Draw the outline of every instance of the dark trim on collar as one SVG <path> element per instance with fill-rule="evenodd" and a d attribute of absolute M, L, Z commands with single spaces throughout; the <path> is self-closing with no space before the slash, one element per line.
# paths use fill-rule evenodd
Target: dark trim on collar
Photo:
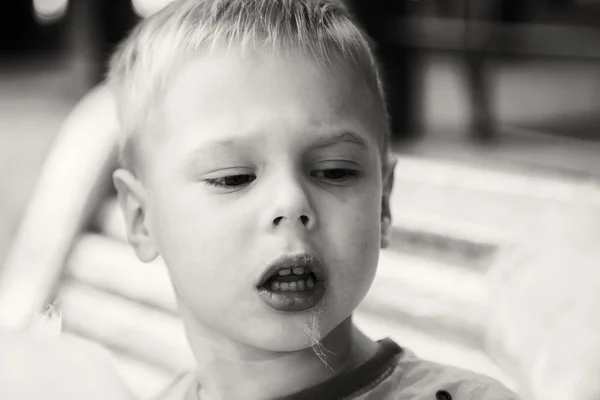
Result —
<path fill-rule="evenodd" d="M 290 395 L 279 398 L 278 400 L 334 400 L 348 398 L 365 389 L 370 388 L 378 384 L 389 375 L 397 365 L 399 358 L 404 350 L 391 339 L 387 338 L 379 341 L 379 349 L 372 357 L 363 364 L 352 370 L 342 374 L 335 376 L 330 379 L 315 386 Z"/>

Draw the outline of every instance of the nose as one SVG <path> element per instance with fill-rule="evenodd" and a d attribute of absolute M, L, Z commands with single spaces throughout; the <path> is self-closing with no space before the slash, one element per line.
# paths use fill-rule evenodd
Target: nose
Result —
<path fill-rule="evenodd" d="M 280 179 L 271 192 L 271 205 L 268 218 L 270 221 L 269 223 L 272 228 L 282 227 L 288 224 L 299 227 L 306 230 L 314 229 L 317 223 L 316 214 L 313 208 L 309 188 L 297 179 L 292 179 L 288 177 L 285 179 Z"/>

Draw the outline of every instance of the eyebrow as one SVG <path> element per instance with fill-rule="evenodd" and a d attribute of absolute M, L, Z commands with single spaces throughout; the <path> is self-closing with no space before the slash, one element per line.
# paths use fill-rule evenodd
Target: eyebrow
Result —
<path fill-rule="evenodd" d="M 322 148 L 345 143 L 355 145 L 367 151 L 369 147 L 366 142 L 362 137 L 355 133 L 346 131 L 329 136 L 324 136 L 317 139 L 315 144 L 311 147 L 318 148 Z M 208 144 L 204 147 L 203 147 L 198 150 L 208 150 L 218 148 L 233 148 L 242 147 L 245 143 L 245 138 L 230 138 Z"/>
<path fill-rule="evenodd" d="M 368 146 L 365 140 L 360 136 L 352 132 L 341 132 L 336 134 L 318 139 L 317 142 L 313 147 L 316 148 L 322 148 L 345 143 L 354 145 L 364 150 L 368 150 Z"/>

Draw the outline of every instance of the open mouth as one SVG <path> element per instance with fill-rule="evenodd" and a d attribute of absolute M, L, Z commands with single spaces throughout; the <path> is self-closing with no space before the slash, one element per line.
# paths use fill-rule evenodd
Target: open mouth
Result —
<path fill-rule="evenodd" d="M 305 311 L 315 306 L 323 299 L 326 289 L 325 270 L 316 257 L 308 253 L 302 253 L 291 255 L 286 255 L 275 260 L 265 272 L 256 287 L 260 296 L 270 307 L 280 311 Z"/>
<path fill-rule="evenodd" d="M 279 270 L 277 274 L 271 277 L 265 282 L 264 286 L 274 292 L 296 292 L 294 291 L 302 292 L 313 289 L 317 280 L 317 279 L 314 273 L 307 270 L 303 266 L 292 268 L 294 269 L 287 268 Z"/>

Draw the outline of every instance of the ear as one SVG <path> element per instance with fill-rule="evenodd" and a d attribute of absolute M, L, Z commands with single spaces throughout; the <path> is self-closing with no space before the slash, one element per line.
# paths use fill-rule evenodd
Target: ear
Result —
<path fill-rule="evenodd" d="M 142 184 L 130 171 L 123 169 L 118 169 L 113 174 L 113 182 L 118 194 L 118 201 L 121 209 L 124 216 L 128 241 L 133 247 L 139 259 L 144 262 L 150 262 L 157 258 L 159 254 L 157 249 L 150 235 L 147 227 L 146 214 L 146 201 L 145 192 Z"/>
<path fill-rule="evenodd" d="M 381 225 L 381 248 L 387 248 L 391 241 L 392 216 L 391 215 L 390 199 L 392 192 L 394 181 L 394 172 L 397 162 L 397 157 L 390 155 L 385 159 L 383 161 L 383 176 L 382 174 L 383 182 L 382 202 Z"/>

